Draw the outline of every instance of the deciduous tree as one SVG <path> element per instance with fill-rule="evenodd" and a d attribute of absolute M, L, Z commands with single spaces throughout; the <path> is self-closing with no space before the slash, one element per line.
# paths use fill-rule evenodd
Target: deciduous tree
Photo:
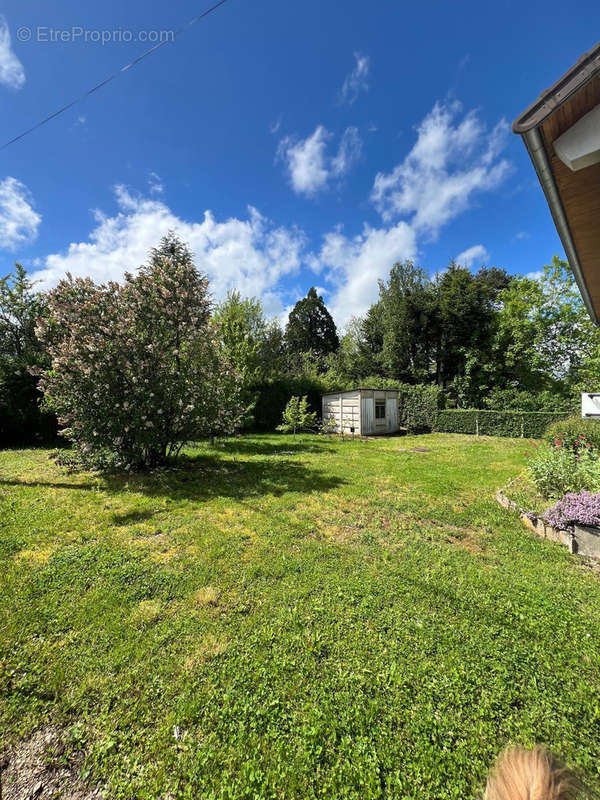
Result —
<path fill-rule="evenodd" d="M 300 430 L 307 430 L 315 427 L 316 423 L 316 412 L 309 411 L 307 396 L 299 397 L 293 396 L 287 404 L 283 414 L 282 422 L 276 429 L 283 432 L 293 432 L 294 436 Z"/>
<path fill-rule="evenodd" d="M 135 275 L 127 273 L 123 284 L 96 285 L 91 279 L 65 279 L 49 295 L 49 314 L 38 330 L 48 347 L 52 368 L 44 373 L 40 381 L 48 407 L 57 412 L 65 436 L 72 440 L 82 458 L 90 461 L 105 453 L 118 464 L 134 470 L 164 463 L 169 456 L 177 455 L 185 443 L 206 435 L 233 431 L 243 411 L 240 399 L 240 382 L 211 321 L 207 278 L 196 270 L 189 249 L 173 234 L 167 235 Z"/>

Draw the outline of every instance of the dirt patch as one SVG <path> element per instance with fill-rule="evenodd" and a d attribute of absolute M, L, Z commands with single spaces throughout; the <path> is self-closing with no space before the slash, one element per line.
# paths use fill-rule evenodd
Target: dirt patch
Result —
<path fill-rule="evenodd" d="M 446 539 L 449 543 L 464 549 L 473 554 L 482 555 L 485 553 L 485 549 L 481 544 L 476 535 L 469 531 L 466 531 L 455 536 L 451 535 Z"/>
<path fill-rule="evenodd" d="M 199 667 L 208 660 L 219 656 L 225 653 L 228 648 L 228 641 L 224 639 L 220 639 L 213 634 L 209 634 L 205 638 L 193 651 L 188 654 L 184 661 L 183 666 L 184 670 L 189 672 Z"/>
<path fill-rule="evenodd" d="M 98 788 L 94 789 L 85 783 L 78 775 L 84 755 L 80 752 L 72 752 L 65 744 L 65 732 L 56 726 L 46 726 L 37 731 L 28 739 L 18 743 L 0 756 L 0 800 L 54 800 L 59 797 L 63 800 L 99 800 L 104 797 Z"/>
<path fill-rule="evenodd" d="M 354 525 L 333 524 L 326 522 L 321 522 L 319 528 L 315 528 L 313 532 L 320 539 L 327 541 L 332 541 L 338 544 L 350 544 L 356 541 L 358 536 L 363 533 L 365 527 Z"/>
<path fill-rule="evenodd" d="M 467 527 L 461 527 L 453 525 L 436 526 L 436 530 L 447 543 L 464 549 L 475 555 L 482 555 L 486 553 L 483 540 L 479 531 L 473 528 Z"/>

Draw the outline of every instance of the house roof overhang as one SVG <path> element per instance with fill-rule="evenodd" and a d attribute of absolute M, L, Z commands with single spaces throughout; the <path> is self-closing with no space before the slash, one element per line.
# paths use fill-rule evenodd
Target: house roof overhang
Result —
<path fill-rule="evenodd" d="M 513 123 L 513 131 L 522 136 L 544 192 L 558 233 L 588 311 L 596 325 L 600 320 L 600 162 L 576 170 L 570 169 L 555 152 L 554 143 L 581 120 L 587 114 L 600 105 L 600 43 L 582 57 L 552 86 L 541 94 Z"/>

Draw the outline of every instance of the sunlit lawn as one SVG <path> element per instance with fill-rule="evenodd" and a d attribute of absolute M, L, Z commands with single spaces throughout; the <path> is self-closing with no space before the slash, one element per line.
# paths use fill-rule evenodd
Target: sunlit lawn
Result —
<path fill-rule="evenodd" d="M 271 435 L 247 437 L 189 451 L 189 459 L 176 469 L 128 478 L 66 474 L 41 450 L 0 452 L 0 749 L 52 720 L 86 753 L 83 772 L 111 798 L 474 798 L 495 755 L 506 742 L 545 742 L 593 779 L 598 779 L 600 726 L 600 584 L 596 573 L 560 546 L 534 536 L 494 501 L 494 491 L 523 469 L 529 445 L 526 441 L 442 435 L 357 441 Z"/>

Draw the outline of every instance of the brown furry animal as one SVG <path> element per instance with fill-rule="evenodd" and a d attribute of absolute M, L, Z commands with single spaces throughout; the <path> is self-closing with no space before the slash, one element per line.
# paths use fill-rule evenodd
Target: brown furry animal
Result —
<path fill-rule="evenodd" d="M 514 747 L 506 750 L 500 755 L 488 778 L 485 794 L 485 800 L 574 800 L 583 796 L 583 787 L 572 772 L 565 767 L 548 751 L 540 746 L 530 750 Z"/>

